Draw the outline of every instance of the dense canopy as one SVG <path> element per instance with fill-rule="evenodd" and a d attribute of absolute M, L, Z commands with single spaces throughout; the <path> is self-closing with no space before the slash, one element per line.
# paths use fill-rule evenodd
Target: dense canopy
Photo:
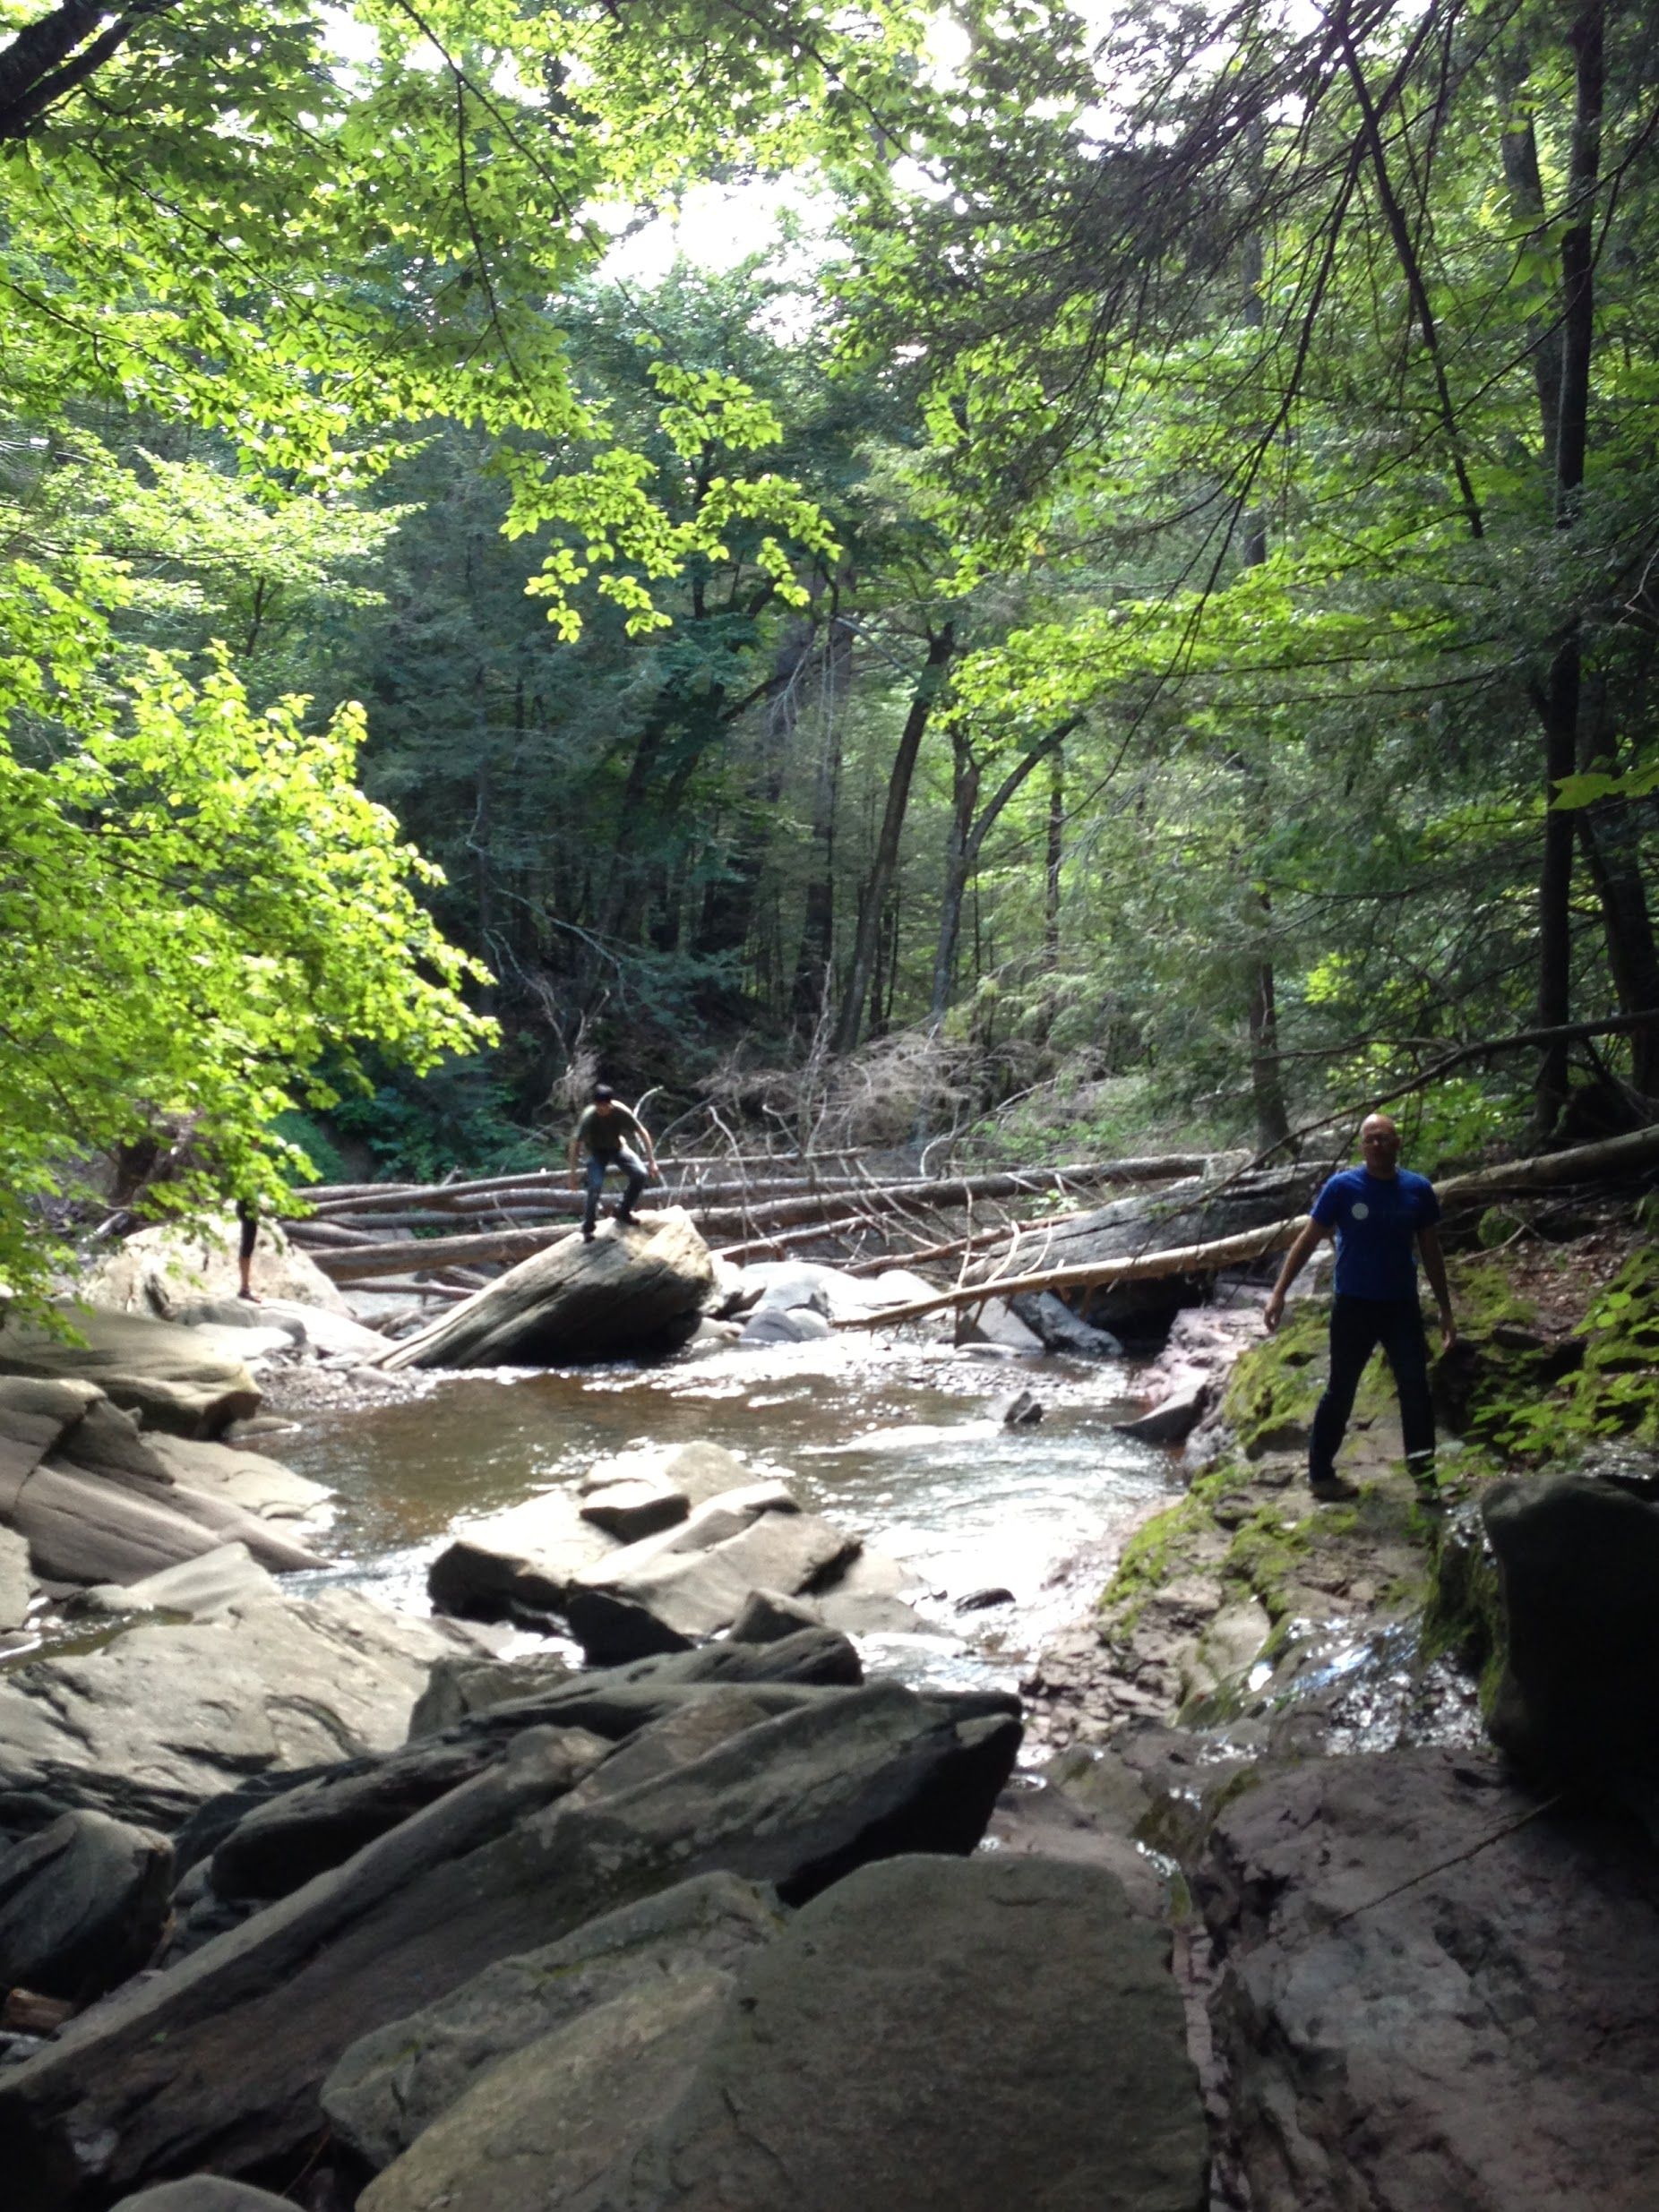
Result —
<path fill-rule="evenodd" d="M 1267 1144 L 1444 1066 L 1419 1103 L 1431 1149 L 1632 1119 L 1659 1090 L 1659 964 L 1651 911 L 1659 363 L 1659 12 L 1638 0 L 1344 0 L 1337 6 L 1066 8 L 360 0 L 349 8 L 18 1 L 0 15 L 1 905 L 0 1278 L 39 1281 L 42 1218 L 145 1134 L 188 1135 L 193 1184 L 258 1198 L 341 1145 L 423 1169 L 522 1152 L 548 1099 L 605 1070 L 787 1128 L 898 1138 L 1001 1116 L 1003 1146 L 1180 1125 Z"/>

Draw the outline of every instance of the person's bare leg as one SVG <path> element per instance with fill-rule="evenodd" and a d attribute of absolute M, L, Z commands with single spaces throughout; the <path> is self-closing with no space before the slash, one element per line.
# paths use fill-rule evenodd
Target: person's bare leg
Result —
<path fill-rule="evenodd" d="M 258 1228 L 257 1216 L 245 1200 L 238 1200 L 236 1206 L 237 1218 L 241 1225 L 238 1254 L 239 1299 L 251 1303 L 263 1302 L 252 1287 L 251 1270 Z"/>

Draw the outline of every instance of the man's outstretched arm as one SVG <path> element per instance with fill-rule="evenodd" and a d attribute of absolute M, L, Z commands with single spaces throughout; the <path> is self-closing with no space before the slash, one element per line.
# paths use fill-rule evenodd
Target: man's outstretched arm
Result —
<path fill-rule="evenodd" d="M 1264 1324 L 1269 1333 L 1276 1332 L 1282 1319 L 1286 1293 L 1319 1243 L 1331 1232 L 1311 1216 L 1299 1231 L 1285 1255 L 1280 1272 L 1263 1313 Z"/>
<path fill-rule="evenodd" d="M 1449 1284 L 1437 1226 L 1425 1226 L 1418 1231 L 1418 1241 L 1424 1270 L 1437 1302 L 1443 1349 L 1448 1350 L 1457 1342 L 1457 1331 L 1452 1307 Z"/>

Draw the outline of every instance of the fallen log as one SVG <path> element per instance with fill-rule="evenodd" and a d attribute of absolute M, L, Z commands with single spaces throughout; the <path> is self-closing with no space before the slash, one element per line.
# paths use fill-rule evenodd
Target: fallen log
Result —
<path fill-rule="evenodd" d="M 980 1282 L 869 1315 L 838 1320 L 831 1325 L 838 1329 L 884 1326 L 952 1308 L 1042 1291 L 1083 1289 L 1173 1275 L 1208 1273 L 1255 1260 L 1287 1247 L 1308 1219 L 1304 1213 L 1227 1238 L 1112 1261 L 1044 1270 Z M 1443 1209 L 1458 1211 L 1494 1197 L 1560 1187 L 1659 1163 L 1659 1125 L 1564 1152 L 1502 1164 L 1451 1178 L 1436 1188 Z"/>
<path fill-rule="evenodd" d="M 866 1210 L 901 1213 L 914 1207 L 959 1206 L 982 1198 L 1010 1198 L 1112 1182 L 1161 1182 L 1209 1164 L 1214 1155 L 1186 1153 L 876 1185 L 859 1181 L 851 1186 Z M 398 1239 L 342 1250 L 319 1249 L 313 1256 L 334 1281 L 344 1282 L 378 1274 L 445 1265 L 519 1261 L 546 1248 L 569 1231 L 556 1225 L 501 1229 L 448 1238 Z M 846 1214 L 849 1193 L 821 1188 L 802 1196 L 733 1206 L 692 1205 L 685 1208 L 705 1238 L 754 1242 L 756 1230 L 776 1230 Z M 647 1193 L 639 1209 L 642 1216 L 662 1210 L 675 1202 L 659 1189 Z"/>

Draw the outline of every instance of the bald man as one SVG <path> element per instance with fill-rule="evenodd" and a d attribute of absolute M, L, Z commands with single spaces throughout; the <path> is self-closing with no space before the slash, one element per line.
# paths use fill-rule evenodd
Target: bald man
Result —
<path fill-rule="evenodd" d="M 1448 1350 L 1457 1337 L 1438 1230 L 1440 1207 L 1430 1180 L 1399 1167 L 1401 1136 L 1393 1119 L 1380 1113 L 1369 1116 L 1360 1129 L 1362 1166 L 1339 1172 L 1326 1182 L 1314 1200 L 1310 1218 L 1289 1249 L 1263 1316 L 1269 1333 L 1277 1330 L 1290 1286 L 1322 1238 L 1335 1235 L 1337 1250 L 1328 1381 L 1315 1414 L 1310 1450 L 1310 1481 L 1314 1498 L 1328 1502 L 1354 1498 L 1359 1492 L 1336 1472 L 1335 1462 L 1365 1365 L 1380 1344 L 1389 1362 L 1397 1392 L 1407 1467 L 1423 1498 L 1435 1501 L 1434 1425 L 1428 1376 L 1428 1354 L 1417 1291 L 1417 1251 L 1437 1301 L 1442 1342 Z"/>

